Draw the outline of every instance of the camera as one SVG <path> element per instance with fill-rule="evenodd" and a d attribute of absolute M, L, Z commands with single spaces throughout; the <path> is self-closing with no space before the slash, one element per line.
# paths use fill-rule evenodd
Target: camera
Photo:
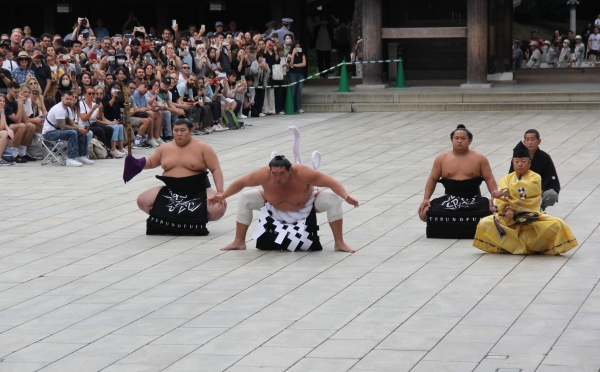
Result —
<path fill-rule="evenodd" d="M 82 27 L 88 27 L 87 19 L 84 17 L 82 17 L 80 18 Z"/>

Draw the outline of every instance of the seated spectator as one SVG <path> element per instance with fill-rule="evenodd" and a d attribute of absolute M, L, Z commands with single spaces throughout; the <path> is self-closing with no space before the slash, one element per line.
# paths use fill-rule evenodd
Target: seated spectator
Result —
<path fill-rule="evenodd" d="M 78 167 L 84 164 L 89 165 L 95 163 L 88 158 L 88 148 L 89 138 L 93 133 L 81 127 L 76 124 L 72 108 L 73 93 L 70 91 L 65 91 L 61 98 L 61 101 L 50 109 L 44 123 L 43 132 L 44 139 L 51 141 L 64 140 L 68 141 L 67 150 L 68 158 L 65 166 L 71 166 Z"/>
<path fill-rule="evenodd" d="M 500 180 L 498 195 L 491 195 L 496 197 L 495 204 L 496 214 L 482 219 L 478 224 L 473 244 L 477 248 L 490 253 L 537 254 L 559 255 L 577 246 L 578 242 L 568 226 L 562 219 L 544 214 L 540 214 L 540 208 L 542 196 L 542 180 L 538 174 L 530 170 L 531 162 L 529 151 L 518 146 L 513 151 L 513 157 L 512 162 L 514 171 Z"/>
<path fill-rule="evenodd" d="M 307 64 L 306 56 L 303 52 L 300 42 L 296 42 L 290 58 L 290 68 L 288 73 L 289 77 L 289 83 L 294 83 L 304 79 L 303 72 L 304 68 Z M 303 83 L 299 83 L 292 86 L 292 92 L 294 104 L 294 109 L 296 113 L 301 114 L 305 111 L 302 110 L 301 101 L 302 89 Z"/>
<path fill-rule="evenodd" d="M 120 158 L 127 155 L 127 151 L 125 151 L 123 147 L 124 139 L 124 128 L 122 124 L 121 111 L 124 103 L 123 99 L 122 84 L 119 82 L 113 82 L 106 90 L 102 103 L 102 114 L 105 120 L 104 120 L 113 130 L 111 141 L 111 154 L 116 158 Z"/>
<path fill-rule="evenodd" d="M 32 99 L 32 88 L 26 84 L 22 84 L 20 88 L 20 95 L 24 101 L 23 106 L 24 114 L 23 118 L 25 123 L 30 123 L 34 124 L 36 128 L 35 132 L 40 133 L 43 126 L 44 117 L 39 116 L 35 116 L 34 111 Z M 35 88 L 39 93 L 39 88 Z"/>
<path fill-rule="evenodd" d="M 152 142 L 156 142 L 153 138 L 154 113 L 152 111 L 152 107 L 148 105 L 145 96 L 149 87 L 149 83 L 144 81 L 138 87 L 134 81 L 129 81 L 127 84 L 128 93 L 130 102 L 130 117 L 132 128 L 138 127 L 137 133 L 133 144 L 134 148 L 146 148 L 153 147 L 152 145 L 147 143 L 149 135 Z"/>
<path fill-rule="evenodd" d="M 226 73 L 226 78 L 222 82 L 224 88 L 223 93 L 226 103 L 226 109 L 234 112 L 240 118 L 247 118 L 241 112 L 242 106 L 242 102 L 247 88 L 245 80 L 236 81 L 236 77 L 237 75 L 235 70 L 231 70 Z"/>
<path fill-rule="evenodd" d="M 173 124 L 172 116 L 176 117 L 185 115 L 184 111 L 176 107 L 173 100 L 172 92 L 170 92 L 176 82 L 176 79 L 164 78 L 160 82 L 160 87 L 156 99 L 157 105 L 162 112 L 162 123 L 164 135 L 168 140 L 172 140 L 172 122 Z M 164 141 L 159 138 L 155 141 L 161 145 L 165 143 Z"/>
<path fill-rule="evenodd" d="M 7 86 L 8 87 L 4 112 L 8 126 L 14 133 L 12 140 L 12 151 L 15 158 L 15 162 L 20 163 L 25 163 L 29 161 L 36 161 L 36 158 L 27 154 L 27 148 L 33 137 L 36 129 L 34 123 L 27 123 L 27 116 L 25 115 L 24 104 L 25 99 L 20 95 L 20 84 L 11 81 Z"/>
<path fill-rule="evenodd" d="M 32 87 L 31 89 L 32 99 L 33 117 L 39 117 L 44 119 L 47 114 L 47 111 L 42 96 L 41 89 L 36 87 Z M 40 133 L 43 126 L 43 120 L 41 127 L 36 125 L 36 133 Z"/>
<path fill-rule="evenodd" d="M 109 124 L 98 119 L 98 114 L 101 112 L 100 99 L 96 99 L 96 93 L 94 88 L 89 87 L 84 90 L 84 99 L 80 100 L 79 105 L 79 113 L 77 119 L 78 125 L 91 131 L 107 148 L 111 148 L 111 142 L 113 131 Z"/>
<path fill-rule="evenodd" d="M 88 88 L 93 88 L 93 80 L 92 76 L 90 72 L 83 72 L 80 76 L 78 84 L 80 88 L 80 92 L 83 94 Z"/>
<path fill-rule="evenodd" d="M 35 72 L 31 70 L 32 58 L 24 51 L 20 51 L 15 61 L 19 64 L 18 68 L 12 71 L 12 76 L 18 84 L 23 84 L 28 77 L 35 76 Z"/>
<path fill-rule="evenodd" d="M 14 132 L 9 128 L 7 124 L 5 115 L 0 115 L 0 166 L 8 166 L 16 164 L 12 159 L 12 154 L 10 161 L 4 159 L 3 157 L 4 151 L 8 145 L 9 138 L 14 138 Z M 0 93 L 0 112 L 4 112 L 6 104 L 6 96 Z"/>
<path fill-rule="evenodd" d="M 150 138 L 146 142 L 154 147 L 159 147 L 161 144 L 157 142 L 163 130 L 163 113 L 162 106 L 159 106 L 157 101 L 160 88 L 160 81 L 155 80 L 150 83 L 149 88 L 144 97 L 145 97 L 148 105 L 152 107 L 152 110 L 148 112 L 151 118 L 153 118 L 154 122 L 152 125 L 153 130 L 152 134 L 148 133 Z M 140 101 L 138 104 L 142 103 Z"/>

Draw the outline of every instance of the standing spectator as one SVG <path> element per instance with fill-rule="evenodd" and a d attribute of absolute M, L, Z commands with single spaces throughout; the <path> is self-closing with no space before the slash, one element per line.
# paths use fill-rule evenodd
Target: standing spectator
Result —
<path fill-rule="evenodd" d="M 13 55 L 17 54 L 18 52 L 21 48 L 21 42 L 23 35 L 22 31 L 20 28 L 16 28 L 12 30 L 10 38 L 11 46 L 11 51 Z"/>
<path fill-rule="evenodd" d="M 52 35 L 48 34 L 49 33 L 45 33 L 41 35 L 41 45 L 43 54 L 46 54 L 46 50 L 52 43 Z"/>
<path fill-rule="evenodd" d="M 8 84 L 8 87 L 4 112 L 8 126 L 14 132 L 12 149 L 15 162 L 20 163 L 26 163 L 29 161 L 36 161 L 37 159 L 27 154 L 27 148 L 33 137 L 36 129 L 34 123 L 26 123 L 26 118 L 24 106 L 24 100 L 20 93 L 20 84 L 13 81 Z"/>
<path fill-rule="evenodd" d="M 196 70 L 193 67 L 193 56 L 190 52 L 190 50 L 189 39 L 186 37 L 182 37 L 180 43 L 179 47 L 177 50 L 177 54 L 180 58 L 183 64 L 187 64 L 188 66 L 188 72 Z"/>
<path fill-rule="evenodd" d="M 334 38 L 332 26 L 328 24 L 327 17 L 323 17 L 320 24 L 314 27 L 313 32 L 313 39 L 310 47 L 316 49 L 318 68 L 319 72 L 322 72 L 330 67 L 331 50 L 334 49 Z M 328 73 L 320 75 L 323 80 L 328 78 Z"/>
<path fill-rule="evenodd" d="M 565 37 L 563 37 L 563 40 L 568 40 L 569 42 L 569 46 L 571 50 L 574 50 L 575 44 L 576 43 L 573 31 L 571 29 Z"/>
<path fill-rule="evenodd" d="M 283 80 L 277 82 L 277 84 L 286 85 L 288 82 L 287 75 L 287 71 L 289 68 L 288 58 L 284 55 L 284 47 L 282 44 L 278 44 L 276 50 L 278 57 L 278 63 L 281 67 L 282 72 L 283 76 Z M 278 87 L 274 89 L 275 103 L 275 112 L 281 115 L 285 115 L 284 108 L 285 102 L 286 88 L 282 87 Z"/>
<path fill-rule="evenodd" d="M 19 67 L 12 72 L 12 76 L 19 84 L 23 84 L 27 78 L 35 76 L 35 73 L 31 69 L 32 58 L 24 51 L 20 51 L 18 55 L 16 62 L 18 63 Z"/>
<path fill-rule="evenodd" d="M 560 35 L 560 31 L 555 29 L 553 37 L 551 41 L 551 43 L 552 45 L 558 42 L 561 43 L 562 43 L 562 38 L 564 38 Z"/>
<path fill-rule="evenodd" d="M 279 29 L 272 32 L 267 38 L 272 38 L 274 34 L 277 34 L 279 40 L 284 40 L 286 35 L 291 34 L 294 41 L 295 39 L 294 33 L 290 30 L 292 22 L 293 24 L 293 19 L 289 18 L 283 18 L 282 21 L 282 27 Z"/>
<path fill-rule="evenodd" d="M 346 27 L 346 21 L 343 19 L 339 19 L 339 28 L 335 31 L 334 38 L 336 42 L 336 46 L 338 58 L 338 63 L 343 61 L 350 62 L 351 60 L 352 44 L 352 40 L 351 33 L 350 29 Z M 348 65 L 348 73 L 352 76 L 353 65 Z M 341 75 L 341 70 L 342 66 L 338 69 Z"/>
<path fill-rule="evenodd" d="M 597 26 L 595 27 L 594 28 L 594 33 L 588 37 L 589 61 L 591 65 L 593 62 L 593 66 L 597 66 L 597 59 L 599 54 L 600 46 L 600 40 L 599 27 Z"/>
<path fill-rule="evenodd" d="M 355 47 L 354 62 L 362 62 L 363 60 L 363 41 L 361 37 L 362 36 L 357 36 L 357 43 L 356 41 Z M 359 79 L 363 77 L 363 68 L 362 64 L 357 64 L 355 65 L 356 75 Z"/>
<path fill-rule="evenodd" d="M 5 58 L 4 54 L 0 53 L 0 93 L 5 93 L 7 90 L 7 84 L 9 84 L 12 80 L 12 76 L 10 72 L 6 69 L 1 67 L 3 63 Z"/>
<path fill-rule="evenodd" d="M 558 67 L 562 68 L 566 68 L 570 62 L 571 58 L 571 51 L 570 46 L 569 48 L 570 43 L 568 40 L 564 40 L 563 43 L 563 47 L 560 54 L 558 62 Z"/>
<path fill-rule="evenodd" d="M 587 46 L 589 36 L 593 33 L 593 29 L 592 24 L 591 22 L 588 22 L 586 26 L 582 31 L 581 33 L 582 39 L 582 43 L 585 45 L 583 46 Z"/>
<path fill-rule="evenodd" d="M 28 38 L 32 38 L 33 37 L 32 34 L 31 27 L 27 25 L 25 25 L 23 29 L 24 37 Z"/>
<path fill-rule="evenodd" d="M 582 36 L 578 35 L 577 35 L 575 39 L 576 39 L 576 44 L 572 54 L 571 57 L 573 64 L 574 67 L 581 67 L 585 51 L 585 47 L 583 43 L 582 42 Z"/>
<path fill-rule="evenodd" d="M 51 87 L 52 78 L 50 68 L 48 65 L 43 62 L 44 57 L 42 53 L 40 48 L 36 47 L 33 53 L 33 62 L 30 69 L 34 72 L 35 77 L 39 83 L 44 97 L 46 96 Z"/>
<path fill-rule="evenodd" d="M 594 24 L 596 27 L 600 27 L 600 14 L 598 14 L 597 18 L 594 23 Z"/>
<path fill-rule="evenodd" d="M 276 23 L 275 21 L 270 21 L 264 25 L 268 29 L 261 35 L 264 37 L 266 37 L 272 33 L 274 29 L 274 27 Z"/>
<path fill-rule="evenodd" d="M 223 33 L 223 23 L 221 21 L 217 21 L 215 24 L 215 34 L 219 33 Z"/>
<path fill-rule="evenodd" d="M 32 56 L 35 43 L 35 42 L 32 37 L 27 37 L 23 39 L 22 43 L 23 49 L 27 54 L 27 55 L 31 57 Z"/>
<path fill-rule="evenodd" d="M 54 97 L 58 89 L 58 84 L 60 76 L 64 75 L 64 71 L 56 64 L 56 57 L 49 54 L 46 59 L 47 64 L 50 69 L 51 75 L 51 83 L 49 88 L 46 93 L 46 97 Z"/>
<path fill-rule="evenodd" d="M 544 40 L 538 36 L 538 30 L 532 30 L 531 33 L 531 37 L 527 40 L 528 42 L 528 44 L 532 42 L 530 41 L 535 41 L 538 43 L 537 48 L 539 50 L 541 50 L 541 45 L 543 44 Z"/>
<path fill-rule="evenodd" d="M 13 54 L 10 47 L 10 41 L 3 41 L 0 45 L 0 53 L 4 54 L 5 56 L 4 61 L 2 65 L 2 68 L 6 69 L 12 72 L 13 71 L 17 68 L 18 68 L 18 64 L 14 61 L 12 60 L 13 58 Z"/>
<path fill-rule="evenodd" d="M 68 141 L 67 149 L 68 157 L 66 166 L 80 167 L 84 164 L 90 165 L 95 163 L 88 159 L 88 145 L 89 141 L 88 136 L 92 136 L 92 132 L 76 124 L 72 108 L 73 94 L 69 91 L 62 96 L 61 101 L 50 109 L 44 123 L 43 132 L 44 139 L 51 141 L 64 140 Z"/>
<path fill-rule="evenodd" d="M 265 55 L 263 51 L 259 51 L 257 55 L 257 59 L 252 63 L 250 70 L 253 75 L 255 80 L 254 85 L 256 87 L 262 87 L 268 84 L 269 76 L 271 71 L 266 61 Z M 265 96 L 265 89 L 261 88 L 255 90 L 255 94 L 254 101 L 255 103 L 252 108 L 252 116 L 257 116 L 261 117 L 265 116 L 265 112 L 263 111 Z"/>
<path fill-rule="evenodd" d="M 97 22 L 97 26 L 94 30 L 94 33 L 97 39 L 102 39 L 105 37 L 109 37 L 109 31 L 105 28 L 104 27 L 104 23 L 102 19 L 98 19 Z"/>
<path fill-rule="evenodd" d="M 273 65 L 278 63 L 279 58 L 275 49 L 275 45 L 272 40 L 268 40 L 267 45 L 265 56 L 265 60 L 269 68 L 270 73 L 270 79 L 268 79 L 268 85 L 278 84 L 272 77 Z M 275 115 L 275 107 L 274 88 L 266 88 L 264 101 L 263 106 L 263 113 L 270 115 Z"/>
<path fill-rule="evenodd" d="M 296 42 L 291 57 L 289 75 L 289 82 L 292 83 L 300 81 L 304 78 L 303 74 L 303 70 L 306 65 L 306 57 L 303 51 L 299 42 Z M 292 86 L 292 92 L 294 104 L 294 109 L 298 114 L 302 114 L 304 112 L 301 107 L 301 101 L 302 87 L 303 83 L 299 83 Z"/>
<path fill-rule="evenodd" d="M 520 69 L 524 59 L 524 55 L 523 52 L 520 47 L 521 41 L 519 40 L 513 40 L 513 49 L 512 64 L 512 68 L 515 69 Z"/>
<path fill-rule="evenodd" d="M 537 42 L 535 41 L 531 41 L 529 47 L 530 52 L 530 56 L 531 56 L 527 64 L 528 69 L 529 68 L 538 68 L 540 67 L 541 59 L 541 54 L 539 50 L 537 48 Z"/>

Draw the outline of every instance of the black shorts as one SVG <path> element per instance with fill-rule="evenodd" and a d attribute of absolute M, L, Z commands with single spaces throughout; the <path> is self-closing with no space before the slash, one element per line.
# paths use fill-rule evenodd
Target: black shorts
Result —
<path fill-rule="evenodd" d="M 594 56 L 600 55 L 600 51 L 598 50 L 594 50 L 590 49 L 589 54 L 590 55 L 596 55 Z"/>

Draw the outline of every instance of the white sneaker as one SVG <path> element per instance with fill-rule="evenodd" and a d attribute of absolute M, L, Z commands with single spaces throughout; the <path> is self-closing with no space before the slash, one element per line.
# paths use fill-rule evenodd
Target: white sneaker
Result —
<path fill-rule="evenodd" d="M 278 113 L 280 115 L 285 115 L 285 112 L 283 111 Z"/>
<path fill-rule="evenodd" d="M 86 157 L 80 157 L 76 158 L 76 160 L 81 163 L 86 165 L 90 165 L 94 164 L 94 161 L 91 160 Z"/>
<path fill-rule="evenodd" d="M 304 110 L 300 109 L 296 111 L 298 114 L 303 114 L 304 112 Z"/>
<path fill-rule="evenodd" d="M 214 131 L 217 132 L 222 132 L 226 130 L 220 125 L 222 124 L 218 124 L 213 128 L 215 128 Z"/>
<path fill-rule="evenodd" d="M 205 129 L 209 134 L 213 132 L 215 127 L 211 126 L 207 127 L 209 128 L 205 128 Z"/>
<path fill-rule="evenodd" d="M 261 112 L 258 116 L 261 117 L 267 116 L 265 114 Z"/>
<path fill-rule="evenodd" d="M 237 117 L 240 119 L 244 119 L 248 118 L 248 117 L 242 114 L 241 114 Z"/>
<path fill-rule="evenodd" d="M 128 155 L 128 151 L 124 148 L 122 149 L 116 151 L 118 151 L 122 153 L 124 155 L 122 156 L 126 156 Z"/>
<path fill-rule="evenodd" d="M 160 146 L 156 141 L 155 139 L 149 139 L 145 142 L 149 145 L 153 147 L 158 147 Z"/>
<path fill-rule="evenodd" d="M 122 158 L 123 156 L 123 155 L 120 151 L 116 150 L 111 150 L 111 154 L 116 158 Z"/>
<path fill-rule="evenodd" d="M 66 162 L 66 166 L 71 167 L 81 167 L 83 164 L 75 159 L 70 159 L 69 157 Z"/>
<path fill-rule="evenodd" d="M 159 146 L 162 145 L 166 144 L 166 142 L 164 142 L 161 138 L 158 138 L 154 140 L 158 143 Z"/>

